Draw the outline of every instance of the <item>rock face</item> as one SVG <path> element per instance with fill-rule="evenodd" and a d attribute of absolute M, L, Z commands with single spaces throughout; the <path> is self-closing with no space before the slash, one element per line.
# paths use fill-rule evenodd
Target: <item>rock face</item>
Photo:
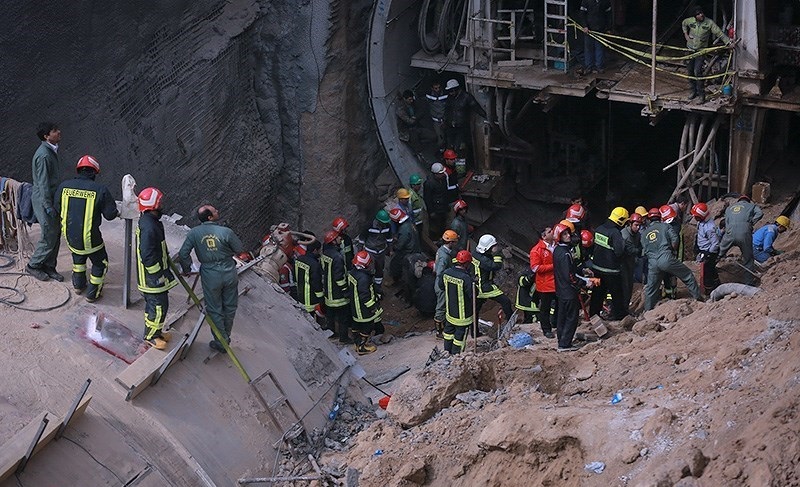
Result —
<path fill-rule="evenodd" d="M 4 68 L 0 74 L 0 98 L 6 115 L 0 119 L 0 142 L 6 155 L 3 175 L 30 182 L 30 160 L 39 142 L 35 134 L 37 124 L 45 119 L 59 124 L 64 136 L 59 150 L 64 178 L 72 176 L 77 159 L 86 152 L 97 157 L 102 167 L 100 178 L 119 199 L 121 176 L 132 173 L 139 189 L 155 185 L 166 192 L 165 209 L 190 217 L 184 222 L 194 224 L 193 211 L 204 202 L 215 203 L 225 220 L 250 246 L 266 233 L 269 225 L 283 220 L 298 226 L 310 223 L 315 230 L 348 207 L 329 203 L 357 201 L 347 215 L 352 219 L 374 194 L 370 183 L 386 166 L 373 133 L 367 103 L 363 46 L 371 1 L 326 0 L 196 0 L 166 0 L 155 5 L 132 2 L 109 10 L 96 4 L 59 0 L 42 9 L 22 1 L 6 7 L 0 21 L 0 42 L 4 47 Z M 319 221 L 303 222 L 300 211 L 312 209 Z M 325 194 L 313 188 L 325 182 Z"/>

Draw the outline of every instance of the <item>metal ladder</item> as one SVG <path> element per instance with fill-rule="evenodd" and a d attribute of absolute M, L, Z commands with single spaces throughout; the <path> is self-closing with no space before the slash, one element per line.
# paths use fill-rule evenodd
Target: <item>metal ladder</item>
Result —
<path fill-rule="evenodd" d="M 567 41 L 567 24 L 568 20 L 567 7 L 568 9 L 567 0 L 544 0 L 545 5 L 544 20 L 544 70 L 549 69 L 551 61 L 557 67 L 560 62 L 563 72 L 567 72 L 569 68 L 569 47 Z"/>

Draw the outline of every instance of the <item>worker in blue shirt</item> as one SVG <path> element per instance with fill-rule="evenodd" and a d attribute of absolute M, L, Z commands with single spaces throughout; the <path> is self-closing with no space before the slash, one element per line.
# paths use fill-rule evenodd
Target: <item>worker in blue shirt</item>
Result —
<path fill-rule="evenodd" d="M 784 232 L 790 227 L 790 221 L 788 217 L 782 215 L 777 217 L 775 223 L 766 225 L 758 229 L 753 235 L 753 256 L 756 261 L 760 263 L 764 262 L 771 256 L 780 254 L 781 251 L 774 249 L 773 245 L 779 234 Z"/>

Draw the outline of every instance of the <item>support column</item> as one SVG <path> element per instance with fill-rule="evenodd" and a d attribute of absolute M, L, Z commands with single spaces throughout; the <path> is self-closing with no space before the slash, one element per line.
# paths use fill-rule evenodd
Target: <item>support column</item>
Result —
<path fill-rule="evenodd" d="M 757 162 L 759 155 L 766 109 L 754 107 L 742 107 L 741 113 L 732 116 L 731 145 L 731 155 L 729 165 L 729 191 L 749 194 L 750 189 L 753 182 Z"/>
<path fill-rule="evenodd" d="M 742 94 L 750 96 L 758 96 L 761 92 L 761 84 L 763 77 L 760 64 L 761 54 L 764 44 L 765 27 L 763 16 L 763 0 L 734 0 L 735 23 L 735 36 L 741 40 L 736 49 L 736 66 L 738 82 L 737 90 Z"/>

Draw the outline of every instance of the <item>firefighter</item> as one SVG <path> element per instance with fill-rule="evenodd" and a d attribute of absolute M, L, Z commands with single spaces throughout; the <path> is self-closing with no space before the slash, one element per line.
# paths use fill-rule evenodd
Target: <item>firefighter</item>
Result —
<path fill-rule="evenodd" d="M 408 289 L 410 279 L 408 274 L 410 265 L 408 261 L 409 256 L 420 253 L 420 242 L 418 233 L 413 221 L 404 211 L 399 208 L 394 208 L 389 212 L 390 218 L 397 226 L 397 237 L 394 243 L 394 253 L 389 264 L 390 273 L 394 284 L 403 282 L 404 298 L 410 303 L 412 291 Z"/>
<path fill-rule="evenodd" d="M 752 237 L 754 225 L 763 218 L 763 211 L 750 200 L 748 196 L 742 195 L 735 204 L 728 207 L 725 212 L 725 229 L 720 246 L 720 257 L 724 257 L 732 246 L 736 246 L 741 250 L 742 265 L 751 272 L 745 273 L 745 284 L 754 285 L 754 276 L 750 273 L 754 271 L 753 254 L 753 242 Z"/>
<path fill-rule="evenodd" d="M 640 235 L 642 220 L 642 216 L 638 213 L 634 212 L 630 217 L 628 224 L 622 229 L 621 233 L 623 238 L 625 251 L 621 261 L 620 272 L 621 282 L 623 294 L 623 302 L 629 305 L 631 300 L 634 281 L 634 274 L 637 264 L 637 260 L 641 255 L 642 249 Z"/>
<path fill-rule="evenodd" d="M 350 318 L 349 296 L 347 278 L 347 269 L 340 249 L 341 239 L 338 233 L 334 230 L 329 230 L 325 235 L 320 261 L 322 269 L 326 323 L 326 327 L 334 333 L 333 337 L 338 337 L 340 343 L 345 344 L 353 343 L 348 336 L 348 331 L 351 327 Z"/>
<path fill-rule="evenodd" d="M 455 216 L 448 228 L 459 235 L 458 245 L 455 251 L 462 250 L 468 250 L 469 227 L 466 219 L 466 215 L 468 210 L 468 205 L 465 200 L 459 199 L 454 202 L 452 208 Z"/>
<path fill-rule="evenodd" d="M 442 278 L 444 288 L 446 316 L 447 323 L 443 331 L 444 343 L 444 350 L 453 355 L 463 351 L 466 343 L 466 335 L 469 327 L 473 322 L 473 289 L 474 283 L 470 268 L 473 258 L 470 252 L 466 250 L 462 250 L 457 253 L 454 266 L 444 271 Z"/>
<path fill-rule="evenodd" d="M 555 337 L 552 330 L 557 318 L 556 293 L 553 269 L 553 252 L 556 244 L 553 237 L 553 231 L 552 227 L 546 227 L 541 233 L 541 239 L 532 248 L 529 254 L 530 269 L 535 275 L 535 285 L 539 298 L 539 322 L 544 336 L 551 339 Z"/>
<path fill-rule="evenodd" d="M 313 242 L 306 244 L 304 254 L 295 256 L 295 276 L 297 288 L 297 297 L 298 301 L 303 307 L 314 319 L 321 314 L 321 305 L 324 296 L 323 285 L 322 268 L 320 262 L 320 253 L 321 245 L 318 240 L 314 240 Z"/>
<path fill-rule="evenodd" d="M 161 220 L 163 192 L 153 187 L 142 189 L 138 196 L 138 206 L 141 213 L 136 231 L 137 259 L 137 274 L 138 288 L 143 295 L 145 302 L 144 319 L 145 323 L 144 338 L 145 342 L 159 350 L 165 349 L 170 336 L 169 332 L 162 331 L 169 306 L 168 291 L 179 283 L 170 269 L 169 258 L 163 224 Z"/>
<path fill-rule="evenodd" d="M 603 301 L 609 293 L 612 299 L 611 308 L 611 320 L 619 320 L 628 315 L 628 303 L 623 300 L 622 283 L 620 273 L 621 263 L 625 249 L 621 229 L 630 217 L 626 208 L 616 207 L 612 211 L 606 221 L 596 229 L 594 239 L 595 244 L 592 262 L 592 270 L 595 276 L 601 279 L 599 286 L 593 290 L 590 305 L 590 315 L 596 314 L 603 309 Z"/>
<path fill-rule="evenodd" d="M 670 224 L 675 216 L 675 211 L 670 205 L 665 205 L 660 208 L 661 221 L 652 221 L 642 239 L 643 251 L 648 260 L 648 273 L 647 284 L 645 288 L 645 311 L 653 309 L 658 299 L 658 287 L 664 274 L 673 275 L 682 280 L 694 298 L 700 300 L 701 296 L 697 282 L 689 268 L 677 259 L 674 254 L 679 245 L 678 236 Z"/>
<path fill-rule="evenodd" d="M 579 320 L 579 293 L 582 288 L 592 288 L 594 282 L 579 275 L 570 248 L 572 241 L 570 229 L 565 225 L 558 223 L 553 230 L 553 237 L 557 243 L 553 253 L 554 278 L 559 310 L 557 322 L 558 352 L 578 350 L 572 344 Z"/>
<path fill-rule="evenodd" d="M 382 286 L 384 273 L 385 261 L 385 256 L 391 256 L 393 251 L 393 236 L 391 232 L 390 218 L 387 210 L 381 209 L 377 213 L 366 233 L 361 238 L 363 242 L 364 250 L 370 253 L 374 262 L 374 276 L 375 292 L 382 296 L 383 293 Z"/>
<path fill-rule="evenodd" d="M 480 237 L 476 250 L 473 263 L 477 288 L 477 313 L 479 314 L 482 307 L 487 299 L 491 299 L 498 303 L 502 308 L 505 320 L 509 319 L 512 313 L 512 305 L 510 300 L 494 282 L 495 273 L 503 268 L 503 258 L 496 239 L 493 235 L 487 234 Z"/>
<path fill-rule="evenodd" d="M 515 308 L 524 313 L 524 323 L 534 323 L 536 315 L 539 311 L 538 303 L 539 299 L 535 284 L 535 274 L 529 269 L 527 269 L 519 275 L 515 303 Z"/>
<path fill-rule="evenodd" d="M 442 159 L 445 172 L 447 188 L 447 202 L 451 204 L 460 198 L 460 190 L 458 182 L 458 175 L 456 166 L 456 162 L 458 158 L 458 154 L 453 149 L 448 149 L 443 152 Z"/>
<path fill-rule="evenodd" d="M 410 198 L 409 198 L 415 223 L 419 232 L 422 232 L 425 222 L 427 212 L 425 202 L 422 191 L 423 180 L 418 174 L 412 174 L 409 179 L 410 191 Z"/>
<path fill-rule="evenodd" d="M 100 166 L 96 159 L 88 154 L 79 159 L 76 167 L 77 177 L 61 184 L 55 194 L 54 207 L 60 215 L 64 237 L 72 254 L 73 265 L 72 284 L 77 295 L 85 292 L 86 301 L 93 302 L 99 299 L 108 265 L 108 256 L 100 230 L 102 216 L 111 221 L 119 215 L 114 199 L 106 186 L 94 180 L 100 171 Z M 92 261 L 92 268 L 87 285 L 87 259 Z"/>
<path fill-rule="evenodd" d="M 441 236 L 442 244 L 438 249 L 436 254 L 434 272 L 436 280 L 434 288 L 437 300 L 434 318 L 437 338 L 443 338 L 444 322 L 446 313 L 445 304 L 445 297 L 443 279 L 444 272 L 451 266 L 454 258 L 453 255 L 457 253 L 455 250 L 459 237 L 457 233 L 451 230 L 446 230 Z"/>
<path fill-rule="evenodd" d="M 342 217 L 338 217 L 332 221 L 332 229 L 337 232 L 341 240 L 340 248 L 346 267 L 348 270 L 352 268 L 352 258 L 354 257 L 353 240 L 346 231 L 349 226 L 349 222 Z"/>
<path fill-rule="evenodd" d="M 414 307 L 424 316 L 429 318 L 435 315 L 437 300 L 437 295 L 435 288 L 436 277 L 434 273 L 435 269 L 435 261 L 429 260 L 426 265 L 422 270 L 421 275 L 415 285 L 415 289 L 412 300 Z"/>
<path fill-rule="evenodd" d="M 706 203 L 700 202 L 691 207 L 691 214 L 698 223 L 696 242 L 696 260 L 701 263 L 700 270 L 700 284 L 704 293 L 708 294 L 721 284 L 716 265 L 719 253 L 721 236 L 721 232 L 710 213 Z"/>
<path fill-rule="evenodd" d="M 231 334 L 238 305 L 238 275 L 233 257 L 244 251 L 241 240 L 231 229 L 218 223 L 219 211 L 211 205 L 202 205 L 197 212 L 197 217 L 201 224 L 190 230 L 179 252 L 179 258 L 184 276 L 191 272 L 191 255 L 192 249 L 200 263 L 200 274 L 205 304 L 205 311 L 220 333 L 221 337 L 229 344 L 231 340 Z M 225 353 L 225 348 L 215 335 L 208 346 L 221 353 Z"/>
<path fill-rule="evenodd" d="M 348 287 L 350 295 L 350 306 L 353 325 L 353 334 L 356 352 L 360 355 L 368 354 L 376 351 L 377 347 L 369 341 L 370 336 L 373 331 L 383 333 L 381 318 L 383 311 L 379 303 L 380 297 L 374 284 L 373 271 L 374 260 L 371 253 L 363 250 L 357 253 L 353 260 L 353 268 L 348 275 Z"/>

